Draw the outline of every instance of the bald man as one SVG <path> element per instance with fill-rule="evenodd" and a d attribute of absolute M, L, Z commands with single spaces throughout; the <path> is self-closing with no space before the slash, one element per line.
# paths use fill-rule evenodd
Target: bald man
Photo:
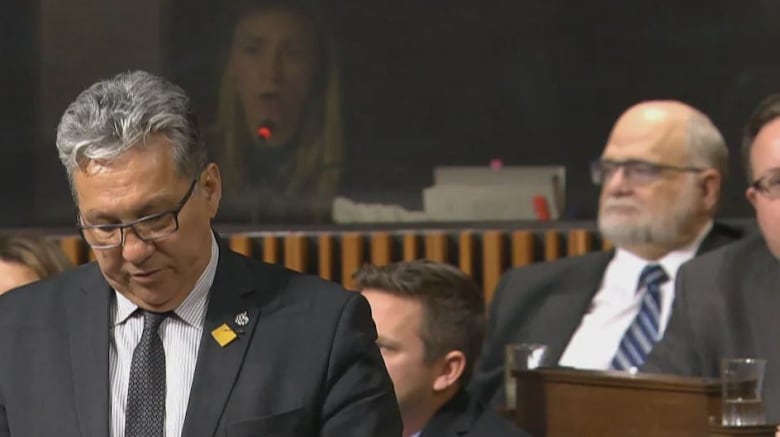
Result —
<path fill-rule="evenodd" d="M 486 341 L 472 388 L 483 401 L 504 404 L 503 369 L 505 345 L 513 343 L 540 343 L 548 346 L 548 363 L 578 368 L 627 370 L 641 366 L 655 343 L 663 335 L 674 296 L 674 278 L 680 265 L 696 255 L 735 240 L 742 235 L 739 231 L 713 222 L 723 181 L 726 175 L 728 152 L 721 134 L 705 115 L 688 105 L 674 101 L 642 102 L 628 109 L 616 122 L 601 157 L 591 165 L 593 181 L 601 186 L 598 220 L 599 229 L 604 237 L 614 243 L 615 250 L 589 254 L 512 270 L 505 274 L 497 287 L 491 307 Z"/>

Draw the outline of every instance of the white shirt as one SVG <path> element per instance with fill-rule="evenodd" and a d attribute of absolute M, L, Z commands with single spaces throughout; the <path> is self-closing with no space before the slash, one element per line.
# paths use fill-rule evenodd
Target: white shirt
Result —
<path fill-rule="evenodd" d="M 625 250 L 618 248 L 606 269 L 601 284 L 579 326 L 572 337 L 559 362 L 559 365 L 585 369 L 609 369 L 624 334 L 639 312 L 642 299 L 646 290 L 637 290 L 640 274 L 646 265 L 656 263 L 661 265 L 669 278 L 661 287 L 661 311 L 659 323 L 659 335 L 662 335 L 668 322 L 674 297 L 674 285 L 677 271 L 682 264 L 694 257 L 701 242 L 713 226 L 710 222 L 699 236 L 689 245 L 669 253 L 656 261 L 647 261 Z"/>
<path fill-rule="evenodd" d="M 209 291 L 213 283 L 219 255 L 216 239 L 212 236 L 211 258 L 192 291 L 170 316 L 162 322 L 159 331 L 166 357 L 166 392 L 165 437 L 177 437 L 181 436 L 196 364 L 200 340 L 204 323 Z M 109 355 L 110 375 L 110 437 L 125 437 L 125 410 L 133 351 L 140 340 L 143 329 L 144 319 L 142 313 L 134 313 L 138 307 L 116 290 L 110 306 L 110 318 L 111 322 Z"/>

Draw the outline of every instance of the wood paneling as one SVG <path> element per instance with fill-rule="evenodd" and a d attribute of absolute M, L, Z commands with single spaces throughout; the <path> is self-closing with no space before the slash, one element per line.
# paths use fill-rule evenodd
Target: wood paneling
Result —
<path fill-rule="evenodd" d="M 350 232 L 351 233 L 345 233 L 342 237 L 342 283 L 346 289 L 354 289 L 354 282 L 353 275 L 360 267 L 363 263 L 364 259 L 363 246 L 363 238 L 362 234 Z"/>
<path fill-rule="evenodd" d="M 607 250 L 613 247 L 608 241 L 599 239 L 593 230 L 578 228 L 565 230 L 549 228 L 537 230 L 485 230 L 463 229 L 446 230 L 362 231 L 306 233 L 302 232 L 254 232 L 250 234 L 237 233 L 229 236 L 228 245 L 232 250 L 248 256 L 256 256 L 269 263 L 281 263 L 294 270 L 318 275 L 324 279 L 340 281 L 346 288 L 354 288 L 352 276 L 365 261 L 380 265 L 423 258 L 457 265 L 462 271 L 480 281 L 488 302 L 492 299 L 494 290 L 502 274 L 509 268 L 526 266 L 535 262 L 555 260 L 567 256 L 583 255 L 593 250 Z M 94 259 L 93 253 L 77 235 L 59 238 L 59 245 L 71 261 L 78 264 Z"/>

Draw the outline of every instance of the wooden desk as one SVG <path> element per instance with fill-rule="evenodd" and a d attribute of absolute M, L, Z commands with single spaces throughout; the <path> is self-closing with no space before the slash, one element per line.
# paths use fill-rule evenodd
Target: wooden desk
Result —
<path fill-rule="evenodd" d="M 744 428 L 723 427 L 719 425 L 720 411 L 720 385 L 718 380 L 647 374 L 629 374 L 622 372 L 563 369 L 543 369 L 534 371 L 515 371 L 517 383 L 517 408 L 513 416 L 516 423 L 537 437 L 687 437 L 774 436 L 774 426 L 763 426 Z"/>

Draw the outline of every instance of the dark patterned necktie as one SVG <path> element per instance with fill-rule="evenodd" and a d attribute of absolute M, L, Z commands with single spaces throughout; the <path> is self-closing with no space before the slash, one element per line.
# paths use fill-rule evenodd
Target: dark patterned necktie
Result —
<path fill-rule="evenodd" d="M 625 332 L 613 361 L 611 367 L 618 370 L 629 370 L 634 367 L 640 367 L 659 338 L 660 331 L 661 293 L 660 286 L 670 279 L 661 266 L 657 264 L 646 265 L 640 275 L 637 290 L 645 289 L 639 312 L 630 326 Z"/>
<path fill-rule="evenodd" d="M 133 353 L 131 365 L 126 408 L 125 427 L 125 437 L 162 437 L 164 433 L 166 386 L 165 353 L 158 331 L 161 324 L 171 313 L 158 313 L 140 310 L 144 317 L 144 328 L 140 340 Z"/>

